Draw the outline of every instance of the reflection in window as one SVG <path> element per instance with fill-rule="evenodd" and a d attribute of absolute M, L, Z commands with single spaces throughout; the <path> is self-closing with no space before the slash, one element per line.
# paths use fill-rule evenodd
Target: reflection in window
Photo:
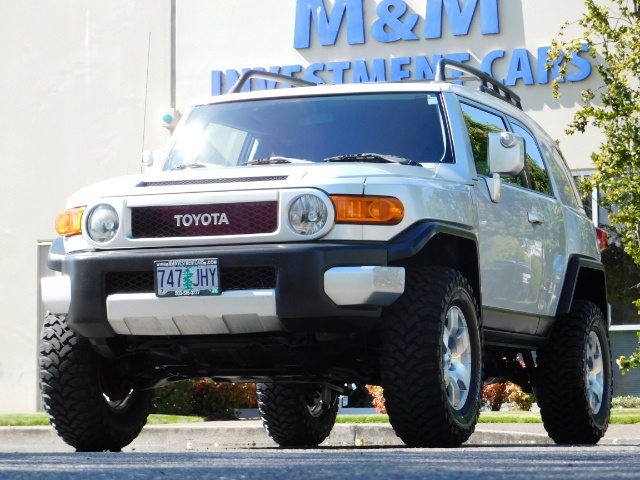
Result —
<path fill-rule="evenodd" d="M 594 220 L 593 213 L 593 199 L 592 194 L 584 191 L 582 184 L 583 180 L 589 177 L 574 176 L 574 181 L 579 193 L 582 203 L 583 208 L 587 216 L 593 220 Z M 595 220 L 597 221 L 597 217 Z"/>
<path fill-rule="evenodd" d="M 488 160 L 488 134 L 494 132 L 502 132 L 507 130 L 503 119 L 499 116 L 468 104 L 461 103 L 463 114 L 467 127 L 471 143 L 477 171 L 478 175 L 489 175 Z"/>
<path fill-rule="evenodd" d="M 537 143 L 531 133 L 521 125 L 510 119 L 514 132 L 522 136 L 525 142 L 525 169 L 523 173 L 523 185 L 544 194 L 551 195 L 549 180 Z"/>
<path fill-rule="evenodd" d="M 283 157 L 292 161 L 322 162 L 331 157 L 367 153 L 399 157 L 421 163 L 454 163 L 440 95 L 435 93 L 385 93 L 323 96 L 216 103 L 194 107 L 177 132 L 163 170 L 191 165 L 224 167 L 242 165 L 248 162 L 276 157 Z"/>
<path fill-rule="evenodd" d="M 580 208 L 579 195 L 574 184 L 571 173 L 565 161 L 560 152 L 555 145 L 548 145 L 542 142 L 540 146 L 548 166 L 554 177 L 557 188 L 556 194 L 563 204 L 576 208 Z"/>

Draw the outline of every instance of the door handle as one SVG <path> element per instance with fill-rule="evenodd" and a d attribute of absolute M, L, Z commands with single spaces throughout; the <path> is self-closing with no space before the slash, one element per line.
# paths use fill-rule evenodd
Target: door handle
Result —
<path fill-rule="evenodd" d="M 545 217 L 541 214 L 534 212 L 529 212 L 531 211 L 527 212 L 527 218 L 530 223 L 536 225 L 534 224 L 538 224 L 540 225 L 544 223 L 545 219 Z"/>

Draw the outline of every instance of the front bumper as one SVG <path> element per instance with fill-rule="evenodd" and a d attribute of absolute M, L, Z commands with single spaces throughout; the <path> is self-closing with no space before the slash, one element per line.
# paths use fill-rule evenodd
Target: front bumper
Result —
<path fill-rule="evenodd" d="M 63 274 L 42 280 L 43 301 L 46 309 L 59 314 L 66 314 L 69 325 L 80 335 L 92 338 L 103 338 L 118 335 L 195 335 L 266 332 L 287 330 L 332 331 L 379 318 L 381 307 L 391 304 L 404 291 L 404 268 L 387 266 L 389 244 L 347 244 L 314 242 L 301 244 L 283 244 L 105 251 L 96 251 L 64 254 L 61 243 L 53 245 L 48 266 Z M 153 291 L 130 293 L 108 293 L 107 275 L 120 272 L 153 272 L 154 260 L 218 258 L 221 268 L 272 267 L 275 271 L 275 288 L 223 291 L 220 296 L 200 297 L 157 298 Z"/>

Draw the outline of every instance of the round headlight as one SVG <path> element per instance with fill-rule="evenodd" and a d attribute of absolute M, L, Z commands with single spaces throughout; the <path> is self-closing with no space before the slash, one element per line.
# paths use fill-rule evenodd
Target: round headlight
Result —
<path fill-rule="evenodd" d="M 320 231 L 325 225 L 327 221 L 328 213 L 327 207 L 323 200 L 315 195 L 305 194 L 295 199 L 289 210 L 289 222 L 292 228 L 298 233 L 302 235 L 312 235 Z"/>
<path fill-rule="evenodd" d="M 94 241 L 100 243 L 104 243 L 109 241 L 115 237 L 119 227 L 119 218 L 117 212 L 112 206 L 105 204 L 101 204 L 92 209 L 87 218 L 87 235 Z"/>

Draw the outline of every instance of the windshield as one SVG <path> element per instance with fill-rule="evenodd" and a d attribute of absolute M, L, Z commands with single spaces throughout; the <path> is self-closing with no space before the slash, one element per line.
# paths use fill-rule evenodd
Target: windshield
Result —
<path fill-rule="evenodd" d="M 387 94 L 367 94 L 275 99 L 215 104 L 195 107 L 175 136 L 173 144 L 163 169 L 215 167 L 288 163 L 335 161 L 340 158 L 366 162 L 370 158 L 398 158 L 405 164 L 453 162 L 448 142 L 440 96 L 435 93 L 391 93 Z"/>

